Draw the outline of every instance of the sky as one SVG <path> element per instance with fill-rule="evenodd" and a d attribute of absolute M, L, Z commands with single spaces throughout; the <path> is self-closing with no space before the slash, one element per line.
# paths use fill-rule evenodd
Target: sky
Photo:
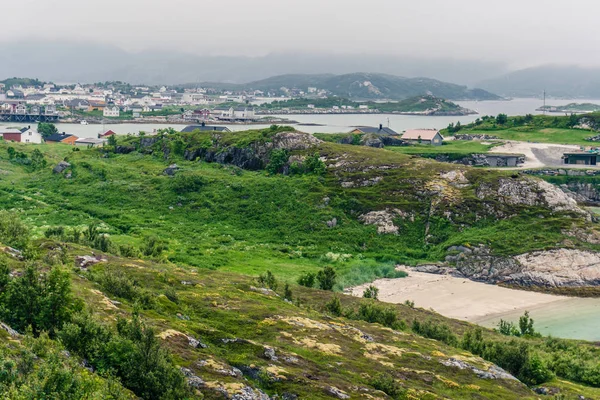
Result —
<path fill-rule="evenodd" d="M 257 56 L 277 52 L 314 52 L 319 53 L 408 55 L 422 57 L 451 57 L 463 59 L 500 60 L 518 68 L 547 63 L 600 65 L 600 27 L 596 19 L 600 12 L 600 1 L 594 0 L 412 0 L 183 0 L 154 1 L 150 0 L 103 0 L 99 1 L 65 0 L 2 0 L 3 23 L 0 42 L 26 40 L 53 40 L 86 41 L 114 45 L 129 51 L 168 49 L 206 55 L 238 55 Z"/>

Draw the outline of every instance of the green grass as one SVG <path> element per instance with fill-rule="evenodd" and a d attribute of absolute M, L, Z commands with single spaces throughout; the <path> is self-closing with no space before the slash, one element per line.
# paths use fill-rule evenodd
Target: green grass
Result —
<path fill-rule="evenodd" d="M 378 272 L 389 263 L 416 264 L 443 260 L 449 246 L 467 243 L 484 243 L 500 254 L 519 254 L 525 251 L 522 240 L 523 229 L 532 233 L 526 249 L 544 249 L 559 245 L 563 237 L 560 232 L 578 221 L 567 216 L 551 214 L 547 209 L 504 205 L 496 199 L 480 200 L 473 194 L 477 185 L 510 176 L 509 173 L 478 170 L 413 158 L 397 151 L 324 143 L 316 150 L 329 159 L 350 156 L 351 166 L 332 170 L 324 177 L 269 175 L 262 171 L 245 171 L 236 167 L 185 160 L 173 154 L 166 160 L 159 151 L 153 155 L 136 153 L 104 156 L 101 150 L 74 151 L 67 145 L 39 145 L 49 162 L 46 169 L 33 173 L 8 161 L 7 144 L 0 144 L 0 207 L 14 210 L 31 225 L 36 236 L 40 238 L 48 227 L 63 226 L 82 229 L 92 222 L 97 222 L 116 244 L 127 244 L 139 247 L 153 235 L 169 243 L 164 257 L 172 262 L 197 267 L 257 275 L 268 270 L 276 271 L 284 280 L 293 281 L 304 272 L 314 272 L 326 265 L 333 265 L 353 284 L 374 279 L 381 275 L 359 273 L 362 264 Z M 363 213 L 389 208 L 412 214 L 411 220 L 398 218 L 394 222 L 400 229 L 399 235 L 379 235 L 375 226 L 366 226 L 357 218 Z M 439 185 L 439 174 L 452 169 L 463 169 L 473 186 L 449 191 L 450 197 L 431 208 L 430 204 L 439 202 L 439 194 L 421 190 L 429 184 Z M 270 141 L 276 130 L 223 134 L 218 137 L 221 144 L 241 148 Z M 488 146 L 473 142 L 457 142 L 438 147 L 417 146 L 425 150 L 442 151 L 446 148 L 463 152 L 475 151 Z M 210 133 L 179 135 L 191 149 L 212 147 Z M 72 179 L 52 173 L 51 168 L 65 157 L 72 165 Z M 340 182 L 358 182 L 380 177 L 376 185 L 343 188 Z M 175 161 L 181 169 L 174 178 L 164 175 L 163 169 Z M 517 217 L 504 219 L 489 215 L 489 209 L 501 211 Z M 327 253 L 348 255 L 345 261 L 331 262 Z M 30 152 L 34 147 L 14 144 L 19 150 Z M 326 221 L 337 219 L 336 228 L 328 228 Z M 450 212 L 452 222 L 443 216 Z M 576 246 L 594 246 L 577 242 Z M 193 182 L 193 189 L 186 188 Z"/>
<path fill-rule="evenodd" d="M 443 154 L 468 155 L 473 154 L 487 153 L 492 148 L 499 144 L 484 144 L 478 141 L 446 141 L 443 145 L 439 146 L 424 145 L 402 146 L 394 147 L 396 146 L 389 146 L 385 149 L 404 154 L 417 155 L 428 154 L 432 155 Z"/>
<path fill-rule="evenodd" d="M 530 142 L 581 145 L 589 146 L 595 143 L 584 140 L 595 134 L 587 130 L 553 128 L 535 129 L 514 128 L 514 129 L 497 130 L 491 131 L 473 129 L 464 133 L 473 134 L 486 134 L 495 136 L 501 139 Z"/>

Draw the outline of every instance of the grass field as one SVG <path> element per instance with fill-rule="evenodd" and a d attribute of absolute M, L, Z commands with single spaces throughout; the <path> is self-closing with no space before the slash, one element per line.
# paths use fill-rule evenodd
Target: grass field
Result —
<path fill-rule="evenodd" d="M 478 141 L 447 141 L 441 146 L 422 145 L 406 146 L 389 146 L 385 149 L 400 153 L 413 155 L 430 154 L 445 154 L 466 155 L 480 153 L 486 153 L 497 144 L 484 144 Z"/>
<path fill-rule="evenodd" d="M 490 131 L 484 130 L 479 131 L 475 129 L 464 132 L 470 134 L 483 134 L 492 135 L 503 139 L 519 141 L 545 143 L 566 144 L 591 146 L 595 143 L 584 139 L 594 135 L 594 133 L 587 130 L 550 128 L 540 129 L 533 129 L 513 128 L 515 129 L 497 130 Z"/>

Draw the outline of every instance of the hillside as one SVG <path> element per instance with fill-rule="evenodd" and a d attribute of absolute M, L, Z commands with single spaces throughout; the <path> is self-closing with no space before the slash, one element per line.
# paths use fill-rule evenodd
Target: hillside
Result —
<path fill-rule="evenodd" d="M 393 306 L 373 300 L 348 297 L 330 292 L 382 277 L 401 278 L 394 265 L 438 262 L 456 255 L 453 245 L 485 249 L 484 259 L 498 266 L 508 257 L 536 250 L 559 248 L 598 250 L 599 243 L 573 231 L 597 234 L 588 214 L 553 186 L 527 176 L 440 163 L 382 149 L 327 143 L 284 126 L 234 133 L 196 132 L 181 134 L 166 130 L 156 136 L 118 137 L 116 147 L 80 150 L 67 145 L 24 145 L 0 142 L 0 208 L 0 243 L 23 251 L 5 249 L 0 259 L 0 297 L 0 318 L 23 334 L 32 321 L 34 338 L 0 336 L 0 343 L 7 351 L 2 360 L 13 360 L 19 350 L 31 355 L 33 365 L 50 371 L 43 376 L 21 368 L 11 390 L 30 399 L 65 393 L 62 398 L 83 398 L 95 386 L 101 398 L 129 398 L 132 392 L 146 399 L 289 399 L 538 398 L 527 385 L 556 388 L 568 399 L 598 396 L 597 347 L 583 342 L 539 338 L 531 332 L 521 337 L 508 337 L 405 305 Z M 76 382 L 51 385 L 63 371 L 73 371 Z"/>
<path fill-rule="evenodd" d="M 306 98 L 294 99 L 263 104 L 257 107 L 258 112 L 269 112 L 276 113 L 280 112 L 291 113 L 297 112 L 302 113 L 309 113 L 322 112 L 322 110 L 330 110 L 334 107 L 350 107 L 354 110 L 360 110 L 361 106 L 366 106 L 370 112 L 428 115 L 467 115 L 475 113 L 452 102 L 432 96 L 428 95 L 424 96 L 418 96 L 395 102 L 356 102 L 351 100 L 334 97 L 330 97 L 322 99 L 310 99 Z"/>
<path fill-rule="evenodd" d="M 600 98 L 600 70 L 596 68 L 586 68 L 574 66 L 559 66 L 549 65 L 515 71 L 499 77 L 479 82 L 477 86 L 503 96 L 518 97 L 541 97 L 545 90 L 548 96 L 557 97 L 593 99 Z"/>
<path fill-rule="evenodd" d="M 426 78 L 408 78 L 391 75 L 374 73 L 354 73 L 341 75 L 283 75 L 239 85 L 211 83 L 203 83 L 202 86 L 220 88 L 226 90 L 232 90 L 239 89 L 269 91 L 279 93 L 282 86 L 289 89 L 297 88 L 308 92 L 308 87 L 314 87 L 328 91 L 332 95 L 357 100 L 401 100 L 416 96 L 428 94 L 438 97 L 453 100 L 495 100 L 501 98 L 482 89 L 470 89 L 464 86 L 454 84 Z"/>

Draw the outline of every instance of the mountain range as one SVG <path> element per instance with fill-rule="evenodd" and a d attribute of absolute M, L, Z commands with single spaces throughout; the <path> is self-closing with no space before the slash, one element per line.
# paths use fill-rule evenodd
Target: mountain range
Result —
<path fill-rule="evenodd" d="M 378 73 L 352 73 L 340 75 L 325 74 L 319 75 L 282 75 L 244 84 L 228 84 L 209 82 L 202 83 L 198 86 L 217 88 L 227 90 L 258 90 L 280 94 L 283 87 L 290 89 L 297 88 L 306 91 L 311 87 L 325 90 L 334 95 L 351 99 L 370 100 L 401 100 L 416 96 L 427 94 L 442 98 L 456 100 L 497 100 L 501 97 L 481 89 L 470 89 L 466 86 L 449 83 L 429 78 L 410 78 Z M 196 86 L 194 83 L 185 86 Z"/>
<path fill-rule="evenodd" d="M 576 66 L 547 65 L 520 70 L 508 73 L 496 78 L 480 81 L 477 86 L 504 96 L 515 97 L 542 97 L 544 90 L 550 97 L 581 98 L 600 98 L 600 68 L 587 68 Z"/>
<path fill-rule="evenodd" d="M 208 81 L 238 83 L 250 82 L 284 74 L 342 74 L 365 71 L 412 77 L 423 76 L 466 85 L 471 85 L 478 81 L 507 72 L 505 64 L 480 61 L 443 58 L 425 58 L 391 55 L 355 55 L 307 53 L 277 53 L 254 57 L 240 56 L 217 56 L 193 54 L 177 51 L 153 50 L 138 52 L 128 52 L 116 46 L 84 42 L 25 41 L 5 43 L 0 41 L 0 79 L 16 76 L 28 76 L 61 83 L 89 83 L 101 81 L 117 80 L 138 84 L 176 84 Z"/>

